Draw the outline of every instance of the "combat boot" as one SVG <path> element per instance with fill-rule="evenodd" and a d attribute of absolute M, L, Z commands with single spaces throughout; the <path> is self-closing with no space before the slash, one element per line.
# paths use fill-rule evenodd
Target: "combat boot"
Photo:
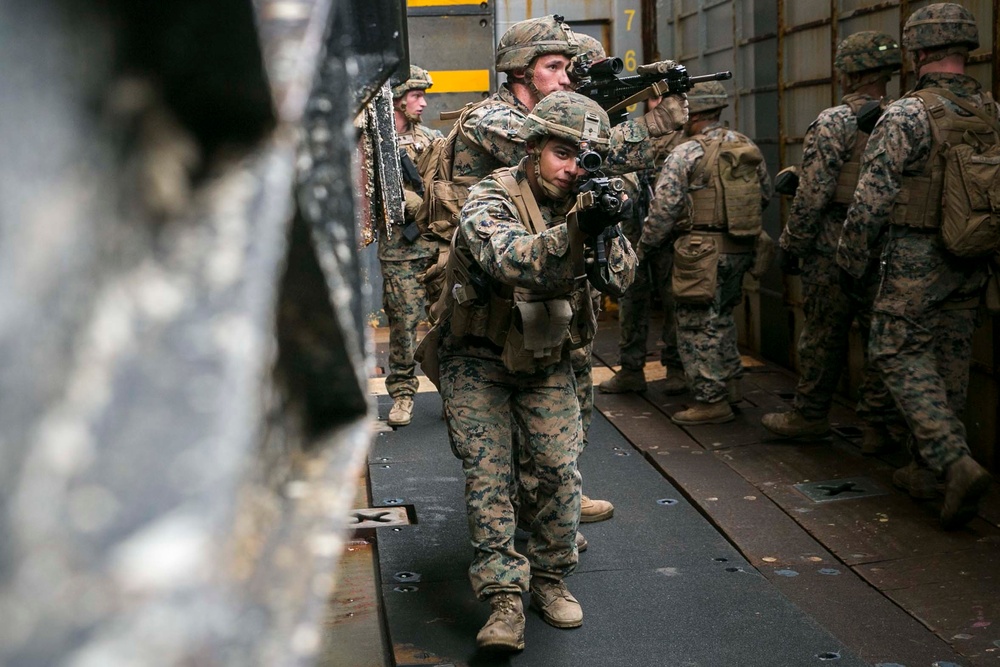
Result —
<path fill-rule="evenodd" d="M 861 453 L 866 456 L 873 456 L 893 451 L 898 448 L 898 444 L 883 425 L 872 426 L 865 424 L 862 429 L 862 440 L 860 448 Z"/>
<path fill-rule="evenodd" d="M 599 391 L 603 393 L 611 393 L 646 392 L 647 385 L 643 371 L 631 369 L 621 368 L 613 377 L 600 383 L 598 386 Z"/>
<path fill-rule="evenodd" d="M 735 416 L 728 402 L 723 400 L 715 403 L 708 403 L 696 402 L 694 406 L 685 410 L 678 412 L 671 416 L 671 420 L 675 423 L 684 425 L 715 424 L 725 423 L 733 420 Z"/>
<path fill-rule="evenodd" d="M 576 532 L 575 542 L 579 553 L 586 551 L 588 547 L 588 541 L 583 534 L 579 531 Z"/>
<path fill-rule="evenodd" d="M 948 467 L 946 473 L 945 498 L 940 517 L 942 527 L 947 530 L 959 528 L 967 523 L 977 514 L 979 502 L 989 489 L 991 484 L 991 475 L 969 455 L 964 455 Z"/>
<path fill-rule="evenodd" d="M 914 499 L 934 499 L 937 495 L 937 476 L 932 470 L 918 465 L 915 461 L 893 472 L 892 481 L 895 487 L 905 491 Z"/>
<path fill-rule="evenodd" d="M 666 379 L 664 387 L 664 393 L 668 395 L 676 395 L 683 394 L 687 389 L 687 385 L 683 369 L 669 366 L 666 369 Z"/>
<path fill-rule="evenodd" d="M 742 378 L 732 378 L 726 381 L 727 395 L 727 400 L 731 405 L 741 402 L 743 399 L 743 393 Z"/>
<path fill-rule="evenodd" d="M 599 522 L 609 519 L 613 516 L 614 506 L 609 501 L 603 500 L 594 500 L 582 494 L 581 501 L 581 510 L 580 523 L 586 523 Z"/>
<path fill-rule="evenodd" d="M 491 613 L 489 619 L 477 635 L 476 639 L 478 648 L 515 651 L 523 650 L 525 646 L 524 637 L 525 620 L 522 600 L 520 594 L 501 592 L 490 596 Z"/>
<path fill-rule="evenodd" d="M 400 396 L 394 400 L 394 403 L 388 415 L 387 424 L 395 427 L 408 425 L 411 421 L 413 408 L 413 400 L 412 396 Z"/>
<path fill-rule="evenodd" d="M 761 420 L 761 424 L 770 431 L 778 435 L 791 438 L 802 437 L 815 437 L 827 435 L 830 430 L 829 421 L 825 418 L 814 420 L 808 420 L 796 411 L 784 412 L 786 413 L 769 413 L 764 415 Z"/>
<path fill-rule="evenodd" d="M 581 606 L 574 596 L 568 590 L 564 581 L 539 577 L 532 577 L 530 589 L 532 603 L 540 612 L 544 620 L 551 625 L 560 628 L 573 628 L 581 626 L 583 621 L 583 614 Z"/>

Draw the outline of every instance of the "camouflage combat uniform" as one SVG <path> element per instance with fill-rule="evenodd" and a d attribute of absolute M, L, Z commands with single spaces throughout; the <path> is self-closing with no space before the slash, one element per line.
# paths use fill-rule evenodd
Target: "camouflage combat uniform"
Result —
<path fill-rule="evenodd" d="M 438 252 L 438 242 L 420 237 L 411 243 L 403 237 L 402 226 L 395 226 L 387 233 L 384 228 L 379 235 L 378 253 L 383 277 L 383 307 L 389 323 L 389 371 L 385 383 L 388 394 L 393 398 L 412 396 L 417 390 L 419 382 L 415 374 L 414 352 L 416 348 L 417 325 L 426 318 L 425 308 L 428 301 L 425 285 L 418 278 L 435 262 Z M 399 136 L 399 144 L 409 155 L 426 181 L 425 160 L 426 150 L 433 139 L 441 136 L 439 132 L 416 123 L 410 131 Z M 404 182 L 404 189 L 412 190 L 412 186 Z"/>
<path fill-rule="evenodd" d="M 845 294 L 840 284 L 839 271 L 834 257 L 851 195 L 837 196 L 842 167 L 852 158 L 858 133 L 856 109 L 872 97 L 852 93 L 841 105 L 823 111 L 807 130 L 798 187 L 786 228 L 780 238 L 780 247 L 801 259 L 805 322 L 798 343 L 800 375 L 793 404 L 795 411 L 809 420 L 827 419 L 834 394 L 848 355 L 848 338 L 852 321 L 857 318 L 866 358 L 877 272 L 870 273 L 862 294 Z M 892 399 L 875 369 L 866 363 L 857 413 L 869 423 L 885 425 L 897 434 L 905 433 L 905 426 L 895 409 Z"/>
<path fill-rule="evenodd" d="M 920 454 L 934 468 L 943 470 L 969 452 L 964 425 L 960 418 L 965 406 L 972 338 L 979 295 L 987 277 L 985 260 L 953 257 L 943 247 L 938 230 L 921 230 L 892 223 L 893 206 L 905 180 L 923 172 L 934 144 L 927 110 L 919 98 L 905 97 L 889 106 L 873 133 L 863 157 L 859 185 L 845 223 L 836 257 L 838 265 L 857 279 L 865 276 L 881 236 L 886 234 L 871 332 L 870 357 L 909 424 Z M 984 100 L 979 82 L 963 74 L 928 73 L 921 77 L 915 89 L 942 88 L 981 108 Z M 958 107 L 941 97 L 945 104 L 957 111 Z"/>
<path fill-rule="evenodd" d="M 505 84 L 486 102 L 476 107 L 466 116 L 456 139 L 453 172 L 454 179 L 476 182 L 498 168 L 516 165 L 526 154 L 525 143 L 516 135 L 530 111 Z M 664 151 L 663 142 L 653 141 L 644 124 L 630 120 L 611 129 L 610 148 L 604 163 L 604 172 L 611 174 L 624 174 L 652 164 Z M 573 352 L 573 366 L 584 424 L 589 428 L 593 407 L 593 387 L 590 345 Z"/>
<path fill-rule="evenodd" d="M 501 350 L 484 338 L 453 335 L 451 318 L 441 320 L 440 381 L 452 446 L 463 461 L 471 541 L 475 550 L 469 577 L 480 600 L 497 592 L 526 592 L 531 575 L 561 579 L 573 571 L 578 560 L 575 539 L 580 512 L 581 479 L 576 464 L 583 440 L 576 386 L 567 348 L 553 365 L 533 372 L 517 373 L 508 371 L 501 359 Z M 534 236 L 518 218 L 510 197 L 495 175 L 474 186 L 462 214 L 457 243 L 465 243 L 474 262 L 490 281 L 531 291 L 535 295 L 546 298 L 580 289 L 574 274 L 563 210 L 538 202 L 547 229 Z M 526 556 L 514 550 L 515 513 L 512 427 L 516 424 L 523 435 L 522 447 L 530 454 L 538 480 L 536 507 Z M 617 239 L 607 248 L 612 280 L 622 290 L 632 281 L 635 256 L 624 239 Z M 523 164 L 509 170 L 518 182 L 526 179 Z"/>
<path fill-rule="evenodd" d="M 678 347 L 688 385 L 696 401 L 703 403 L 717 403 L 727 399 L 727 381 L 741 377 L 743 372 L 737 341 L 737 332 L 733 311 L 742 299 L 742 278 L 753 262 L 753 253 L 728 253 L 723 250 L 719 258 L 715 300 L 709 305 L 675 302 Z M 678 221 L 688 218 L 691 206 L 688 192 L 706 187 L 709 169 L 703 170 L 707 178 L 702 182 L 692 183 L 691 179 L 705 154 L 703 147 L 696 139 L 677 146 L 666 159 L 657 180 L 650 212 L 641 239 L 641 248 L 659 248 L 670 240 Z M 699 138 L 706 140 L 749 141 L 742 135 L 725 127 L 721 122 L 715 122 L 705 128 Z M 760 163 L 757 169 L 763 203 L 769 202 L 772 193 L 771 182 L 764 164 Z"/>
<path fill-rule="evenodd" d="M 623 370 L 642 371 L 646 360 L 651 303 L 654 293 L 659 294 L 663 308 L 663 323 L 661 335 L 662 346 L 660 358 L 662 366 L 679 369 L 682 365 L 678 351 L 673 299 L 670 282 L 673 254 L 668 244 L 648 255 L 638 268 L 634 282 L 627 292 L 619 300 L 619 313 L 620 331 L 619 342 L 620 364 Z M 636 214 L 622 223 L 622 231 L 634 247 L 638 247 L 647 206 L 640 205 L 635 207 Z M 657 175 L 658 169 L 637 171 L 638 187 L 650 193 Z"/>

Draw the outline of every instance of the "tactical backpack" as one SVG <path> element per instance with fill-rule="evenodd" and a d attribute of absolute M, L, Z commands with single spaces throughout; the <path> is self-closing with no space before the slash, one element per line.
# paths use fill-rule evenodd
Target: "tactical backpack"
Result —
<path fill-rule="evenodd" d="M 977 109 L 950 96 L 956 104 L 980 118 L 993 129 L 992 143 L 985 142 L 981 137 L 967 132 L 966 137 L 969 142 L 950 147 L 946 152 L 942 196 L 942 239 L 945 246 L 953 254 L 964 257 L 974 257 L 993 254 L 1000 244 L 1000 122 Z"/>
<path fill-rule="evenodd" d="M 479 180 L 472 177 L 454 178 L 453 171 L 456 143 L 467 115 L 474 109 L 491 100 L 487 99 L 482 101 L 470 103 L 457 112 L 447 112 L 440 114 L 443 120 L 458 119 L 446 138 L 436 138 L 428 150 L 428 166 L 431 179 L 426 195 L 428 213 L 426 230 L 421 231 L 427 235 L 440 241 L 438 261 L 419 278 L 427 287 L 429 295 L 439 295 L 444 286 L 446 268 L 451 249 L 451 240 L 458 225 L 461 210 L 468 198 L 470 188 Z M 433 308 L 430 318 L 434 321 Z"/>
<path fill-rule="evenodd" d="M 893 219 L 894 224 L 923 229 L 939 229 L 944 248 L 958 257 L 980 257 L 992 254 L 1000 247 L 1000 121 L 945 89 L 932 88 L 909 93 L 921 100 L 928 112 L 933 140 L 933 147 L 923 174 L 905 179 L 894 206 Z M 971 115 L 966 117 L 949 110 L 938 96 L 948 100 Z M 988 92 L 984 94 L 984 109 L 996 110 L 996 106 Z"/>
<path fill-rule="evenodd" d="M 691 217 L 694 227 L 723 230 L 737 238 L 756 238 L 762 229 L 762 211 L 761 192 L 757 169 L 763 161 L 763 156 L 755 144 L 745 137 L 738 141 L 729 142 L 718 140 L 696 139 L 704 150 L 704 156 L 691 178 L 691 183 L 697 183 L 709 172 L 709 181 L 707 187 L 691 192 L 692 206 Z"/>
<path fill-rule="evenodd" d="M 458 119 L 445 139 L 436 140 L 431 149 L 430 165 L 432 180 L 428 195 L 429 219 L 429 232 L 446 242 L 450 242 L 459 221 L 460 212 L 468 197 L 470 188 L 481 179 L 473 177 L 454 177 L 453 172 L 455 153 L 458 135 L 463 134 L 463 124 L 470 113 L 481 105 L 494 102 L 491 97 L 481 101 L 470 103 L 457 112 L 445 112 L 441 114 L 442 120 Z M 466 137 L 466 143 L 473 144 L 471 140 Z"/>

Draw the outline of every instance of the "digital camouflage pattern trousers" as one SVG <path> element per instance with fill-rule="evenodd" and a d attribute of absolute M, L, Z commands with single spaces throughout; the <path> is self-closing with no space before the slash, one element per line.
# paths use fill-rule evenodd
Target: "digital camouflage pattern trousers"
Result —
<path fill-rule="evenodd" d="M 682 365 L 677 348 L 677 339 L 672 292 L 670 288 L 670 279 L 673 260 L 672 248 L 668 243 L 649 254 L 637 268 L 635 280 L 619 301 L 619 317 L 620 327 L 619 346 L 621 367 L 625 370 L 641 371 L 645 364 L 653 293 L 660 295 L 664 315 L 661 339 L 664 345 L 661 351 L 661 365 L 679 369 Z"/>
<path fill-rule="evenodd" d="M 839 284 L 839 270 L 833 257 L 813 254 L 803 262 L 804 325 L 797 344 L 800 375 L 793 404 L 794 410 L 809 420 L 827 419 L 843 369 L 847 367 L 850 329 L 856 319 L 862 337 L 865 365 L 857 410 L 857 415 L 873 426 L 883 427 L 898 440 L 906 440 L 907 428 L 877 370 L 868 361 L 868 352 L 872 302 L 875 296 L 875 281 L 865 287 L 865 294 L 847 295 Z"/>
<path fill-rule="evenodd" d="M 380 261 L 383 279 L 383 308 L 389 323 L 389 370 L 385 382 L 387 393 L 394 398 L 414 395 L 420 385 L 415 373 L 416 364 L 414 357 L 418 325 L 427 318 L 426 309 L 427 299 L 426 288 L 417 278 L 435 263 L 435 257 L 396 261 Z"/>
<path fill-rule="evenodd" d="M 678 348 L 687 383 L 695 400 L 704 403 L 714 403 L 727 399 L 726 381 L 743 376 L 742 363 L 738 348 L 736 323 L 733 314 L 734 309 L 742 300 L 742 278 L 753 262 L 753 253 L 733 254 L 722 253 L 719 259 L 715 297 L 709 304 L 674 303 L 677 328 Z"/>
<path fill-rule="evenodd" d="M 529 375 L 508 373 L 500 360 L 463 354 L 459 344 L 450 350 L 442 349 L 441 370 L 441 390 L 452 447 L 464 464 L 469 531 L 474 553 L 468 576 L 479 599 L 500 592 L 527 592 L 531 576 L 561 579 L 574 571 L 578 558 L 575 540 L 580 514 L 581 478 L 576 464 L 583 442 L 576 385 L 568 355 L 544 372 Z M 531 460 L 536 481 L 534 508 L 526 554 L 522 555 L 514 548 L 514 535 L 517 519 L 517 463 L 519 453 L 514 450 L 512 431 L 516 427 L 521 435 L 519 446 Z"/>
<path fill-rule="evenodd" d="M 912 432 L 916 450 L 932 469 L 942 470 L 969 452 L 962 416 L 966 404 L 973 334 L 979 297 L 987 277 L 985 261 L 951 256 L 943 248 L 937 232 L 922 232 L 894 227 L 883 253 L 879 289 L 875 300 L 871 335 L 870 356 Z"/>

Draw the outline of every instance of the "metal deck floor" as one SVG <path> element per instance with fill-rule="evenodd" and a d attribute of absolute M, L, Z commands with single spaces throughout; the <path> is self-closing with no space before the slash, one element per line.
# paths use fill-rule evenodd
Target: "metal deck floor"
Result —
<path fill-rule="evenodd" d="M 407 503 L 415 509 L 416 525 L 377 529 L 377 544 L 385 615 L 397 665 L 644 666 L 751 666 L 866 665 L 753 567 L 601 414 L 595 414 L 588 447 L 581 460 L 585 492 L 594 497 L 612 497 L 617 508 L 613 520 L 582 526 L 591 545 L 567 584 L 583 605 L 585 621 L 580 629 L 560 630 L 546 625 L 535 611 L 527 611 L 526 650 L 506 657 L 476 651 L 475 635 L 488 616 L 488 605 L 475 601 L 465 572 L 471 557 L 466 524 L 461 463 L 450 452 L 438 394 L 418 393 L 413 424 L 400 430 L 378 433 L 369 458 L 372 505 Z M 380 414 L 388 412 L 389 398 L 379 397 Z M 656 502 L 665 498 L 679 501 L 670 505 Z"/>

